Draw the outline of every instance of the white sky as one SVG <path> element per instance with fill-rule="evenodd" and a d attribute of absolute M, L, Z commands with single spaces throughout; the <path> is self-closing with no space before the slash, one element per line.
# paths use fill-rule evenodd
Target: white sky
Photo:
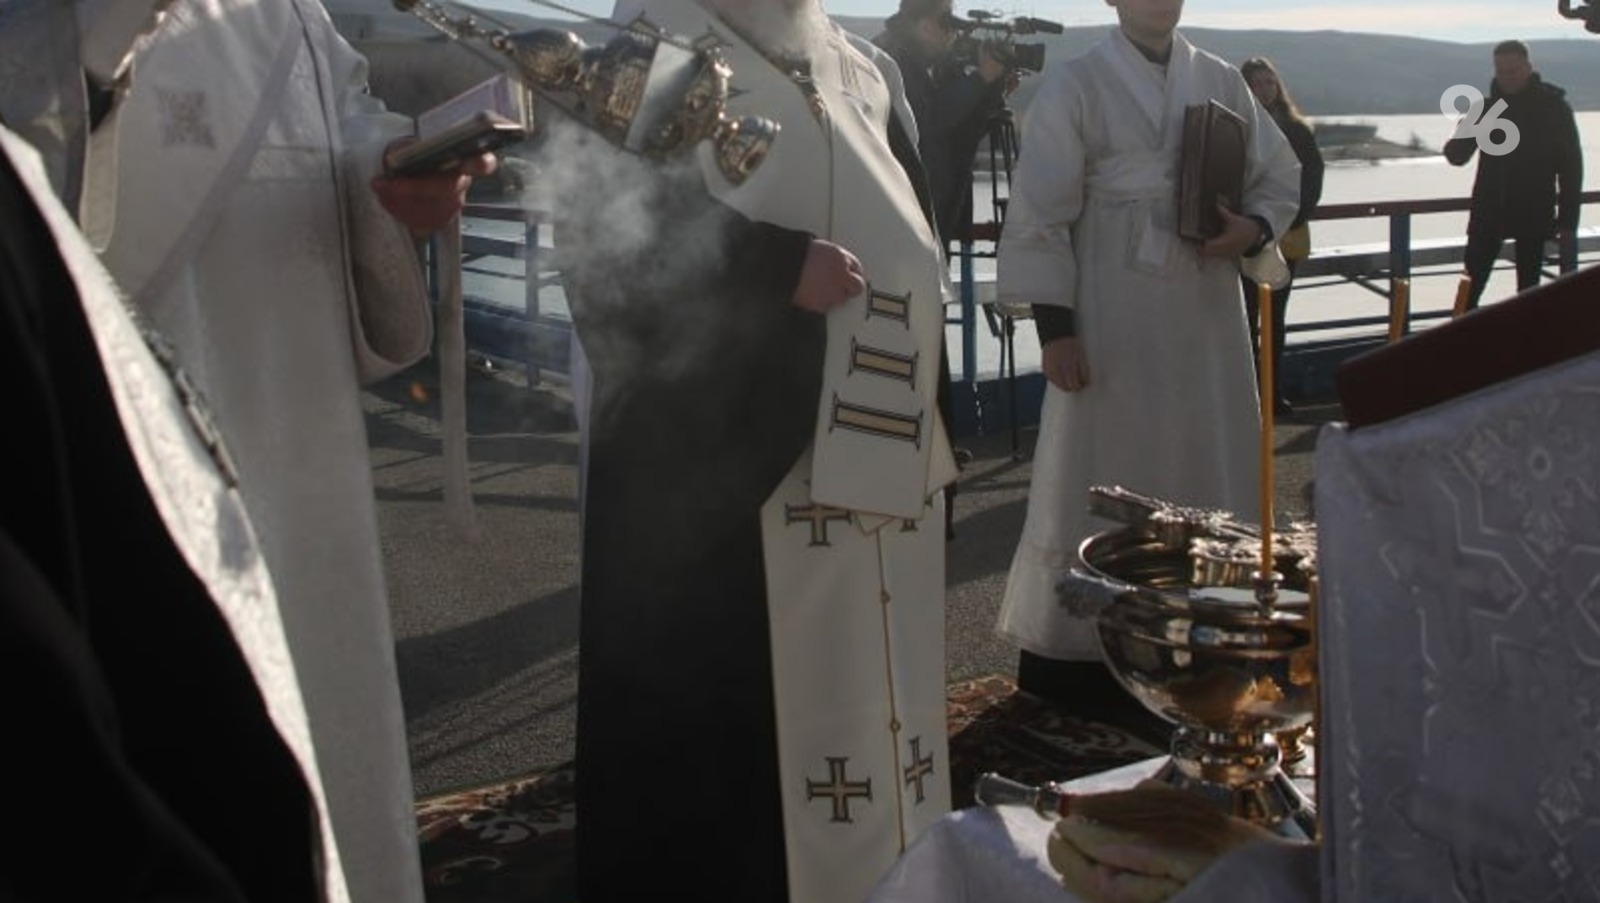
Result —
<path fill-rule="evenodd" d="M 1585 32 L 1580 22 L 1560 18 L 1556 0 L 1397 0 L 1393 2 L 1321 0 L 1188 0 L 1184 20 L 1187 25 L 1223 28 L 1259 28 L 1285 30 L 1333 30 L 1392 34 L 1459 42 L 1496 42 L 1507 38 L 1536 39 L 1562 38 L 1594 42 L 1600 54 L 1600 39 Z M 1114 23 L 1115 13 L 1103 0 L 956 0 L 955 7 L 960 15 L 973 9 L 992 10 L 1007 18 L 1032 15 L 1072 26 Z M 897 0 L 823 0 L 830 14 L 887 18 L 898 6 Z M 532 0 L 476 0 L 480 5 L 544 16 L 555 14 Z M 608 15 L 614 4 L 609 0 L 553 0 L 558 4 L 589 15 Z"/>

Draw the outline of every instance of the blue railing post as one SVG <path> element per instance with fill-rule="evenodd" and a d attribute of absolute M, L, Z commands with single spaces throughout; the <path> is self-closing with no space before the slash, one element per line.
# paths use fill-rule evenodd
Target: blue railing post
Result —
<path fill-rule="evenodd" d="M 969 238 L 961 242 L 960 259 L 960 287 L 962 343 L 962 381 L 972 385 L 976 385 L 976 369 L 977 365 L 974 273 L 973 260 L 973 243 Z"/>

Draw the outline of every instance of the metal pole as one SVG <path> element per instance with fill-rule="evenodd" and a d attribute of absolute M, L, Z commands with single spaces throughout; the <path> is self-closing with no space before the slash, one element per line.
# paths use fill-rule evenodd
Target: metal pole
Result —
<path fill-rule="evenodd" d="M 461 221 L 459 215 L 438 234 L 436 269 L 439 279 L 436 330 L 439 346 L 440 402 L 442 458 L 442 491 L 446 516 L 451 525 L 470 534 L 475 530 L 475 517 L 468 479 L 467 433 L 465 389 L 466 371 L 466 348 L 462 294 L 462 248 Z"/>
<path fill-rule="evenodd" d="M 1411 274 L 1411 251 L 1410 246 L 1411 228 L 1410 215 L 1406 213 L 1397 213 L 1390 216 L 1390 258 L 1391 280 L 1391 302 L 1396 285 L 1404 285 L 1408 290 Z M 1402 336 L 1410 333 L 1410 316 L 1409 303 L 1406 303 L 1400 311 L 1401 318 L 1398 327 Z M 1399 338 L 1391 333 L 1391 341 Z"/>
<path fill-rule="evenodd" d="M 540 321 L 542 315 L 539 294 L 540 289 L 539 270 L 539 224 L 535 211 L 525 210 L 523 255 L 524 259 L 525 303 L 525 318 L 529 328 L 524 341 L 524 359 L 527 388 L 532 388 L 541 382 L 534 328 Z"/>

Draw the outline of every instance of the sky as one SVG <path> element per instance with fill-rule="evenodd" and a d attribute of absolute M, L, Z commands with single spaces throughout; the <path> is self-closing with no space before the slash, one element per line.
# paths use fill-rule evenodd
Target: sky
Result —
<path fill-rule="evenodd" d="M 1188 0 L 1183 21 L 1192 26 L 1245 29 L 1318 30 L 1383 33 L 1466 43 L 1495 42 L 1512 37 L 1527 40 L 1561 38 L 1594 42 L 1600 54 L 1600 39 L 1584 31 L 1581 22 L 1564 19 L 1557 13 L 1557 0 L 1391 0 L 1350 0 Z M 956 12 L 963 15 L 974 9 L 998 12 L 1004 20 L 1027 15 L 1052 20 L 1072 27 L 1114 23 L 1115 11 L 1099 0 L 955 0 Z M 899 6 L 897 0 L 824 0 L 827 10 L 834 15 L 886 18 Z M 479 5 L 542 16 L 555 15 L 533 0 L 478 0 Z M 553 0 L 560 5 L 588 15 L 608 15 L 614 4 L 609 0 Z"/>

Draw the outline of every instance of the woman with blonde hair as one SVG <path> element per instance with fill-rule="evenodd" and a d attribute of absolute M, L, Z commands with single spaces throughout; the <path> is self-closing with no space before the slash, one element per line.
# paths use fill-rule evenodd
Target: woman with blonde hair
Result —
<path fill-rule="evenodd" d="M 1310 254 L 1310 235 L 1307 220 L 1319 203 L 1323 186 L 1324 162 L 1316 143 L 1313 129 L 1294 101 L 1274 64 L 1265 57 L 1254 57 L 1241 64 L 1240 71 L 1257 99 L 1289 141 L 1301 165 L 1300 202 L 1296 217 L 1280 241 L 1280 248 L 1290 269 L 1291 281 L 1273 292 L 1273 373 L 1280 373 L 1286 333 L 1285 315 L 1294 272 L 1299 262 Z M 1246 311 L 1252 337 L 1252 346 L 1259 364 L 1259 320 L 1257 284 L 1247 277 L 1241 276 L 1245 294 Z M 1284 416 L 1292 414 L 1292 407 L 1284 396 L 1281 378 L 1276 382 L 1278 395 L 1273 401 L 1275 413 Z"/>

